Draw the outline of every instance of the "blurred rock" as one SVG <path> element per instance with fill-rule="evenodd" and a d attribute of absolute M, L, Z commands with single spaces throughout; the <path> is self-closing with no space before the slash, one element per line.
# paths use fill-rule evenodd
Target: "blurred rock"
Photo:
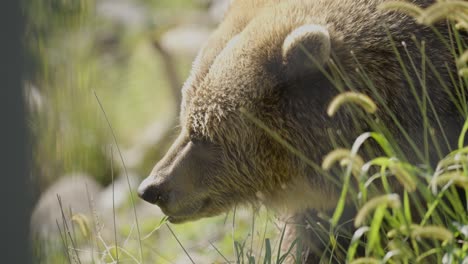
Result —
<path fill-rule="evenodd" d="M 98 16 L 102 17 L 117 24 L 130 27 L 143 27 L 148 21 L 148 14 L 145 9 L 144 6 L 140 5 L 135 1 L 121 0 L 101 0 L 97 2 L 97 8 L 96 6 Z"/>
<path fill-rule="evenodd" d="M 217 23 L 221 22 L 224 16 L 230 5 L 231 0 L 213 0 L 210 6 L 209 10 L 209 14 L 213 21 L 215 21 Z"/>
<path fill-rule="evenodd" d="M 169 53 L 174 56 L 183 56 L 188 57 L 193 59 L 196 55 L 199 50 L 205 42 L 212 31 L 210 27 L 202 25 L 188 24 L 175 27 L 165 33 L 161 38 L 160 42 L 163 49 Z"/>
<path fill-rule="evenodd" d="M 63 211 L 68 226 L 71 228 L 70 221 L 70 209 L 73 214 L 82 214 L 88 217 L 89 220 L 93 219 L 90 207 L 90 199 L 96 198 L 102 188 L 92 177 L 84 174 L 76 173 L 77 174 L 66 175 L 62 177 L 45 191 L 41 196 L 33 211 L 31 218 L 31 228 L 32 234 L 38 235 L 42 238 L 46 238 L 56 236 L 59 232 L 57 225 L 57 220 L 61 227 L 63 222 L 62 211 L 59 204 L 57 196 L 61 199 Z"/>
<path fill-rule="evenodd" d="M 221 22 L 230 4 L 230 0 L 202 0 L 209 5 L 209 10 L 202 12 L 192 12 L 192 15 L 184 15 L 185 19 L 177 26 L 166 32 L 161 38 L 160 42 L 163 49 L 170 53 L 172 55 L 179 55 L 194 58 L 199 50 L 205 42 L 216 25 Z"/>

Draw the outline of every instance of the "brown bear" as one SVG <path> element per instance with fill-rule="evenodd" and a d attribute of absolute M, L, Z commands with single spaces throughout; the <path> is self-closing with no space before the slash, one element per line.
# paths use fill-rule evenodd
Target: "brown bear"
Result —
<path fill-rule="evenodd" d="M 423 117 L 427 116 L 437 137 L 443 133 L 449 140 L 439 147 L 445 155 L 452 147 L 462 123 L 461 112 L 449 98 L 445 89 L 452 90 L 450 74 L 456 74 L 453 56 L 432 28 L 417 24 L 413 18 L 399 12 L 383 11 L 377 7 L 386 0 L 234 0 L 219 27 L 207 41 L 194 62 L 192 71 L 182 90 L 183 99 L 180 115 L 181 133 L 162 160 L 157 163 L 149 177 L 141 183 L 138 192 L 143 199 L 160 207 L 173 224 L 216 215 L 232 209 L 235 205 L 261 202 L 299 221 L 333 209 L 337 203 L 340 187 L 313 166 L 304 162 L 303 156 L 320 165 L 324 156 L 335 147 L 329 138 L 333 134 L 351 143 L 360 133 L 373 129 L 366 121 L 359 122 L 351 111 L 342 111 L 334 118 L 327 116 L 326 109 L 332 98 L 344 90 L 358 91 L 380 99 L 380 107 L 376 117 L 412 161 L 424 163 L 424 159 L 414 154 L 408 138 L 400 136 L 403 128 L 416 146 L 422 146 Z M 437 111 L 422 113 L 415 102 L 418 96 L 423 96 L 426 91 Z M 315 244 L 313 234 L 307 234 L 306 245 L 312 250 L 309 263 L 317 263 L 320 258 L 319 245 Z M 423 82 L 419 79 L 424 57 L 433 67 L 425 66 L 427 73 Z M 437 25 L 442 36 L 449 35 L 447 26 Z M 423 8 L 434 1 L 412 0 Z M 288 235 L 292 238 L 297 234 L 295 227 L 291 225 Z M 415 65 L 403 71 L 398 58 L 406 65 Z M 421 45 L 424 46 L 426 57 L 422 56 Z M 426 160 L 439 158 L 435 153 Z M 336 175 L 335 180 L 340 181 L 341 177 Z"/>

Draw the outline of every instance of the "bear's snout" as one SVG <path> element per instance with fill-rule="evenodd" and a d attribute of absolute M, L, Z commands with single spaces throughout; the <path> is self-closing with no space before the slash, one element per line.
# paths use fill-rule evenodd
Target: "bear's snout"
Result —
<path fill-rule="evenodd" d="M 167 153 L 156 165 L 148 177 L 139 186 L 137 192 L 142 199 L 152 204 L 159 206 L 163 213 L 170 217 L 169 221 L 178 223 L 191 219 L 195 219 L 208 214 L 212 211 L 213 204 L 210 201 L 210 191 L 213 187 L 213 176 L 217 169 L 218 161 L 217 157 L 221 156 L 212 144 L 198 141 L 193 142 L 186 137 L 183 133 L 174 143 Z"/>
<path fill-rule="evenodd" d="M 169 191 L 165 189 L 163 184 L 158 184 L 153 180 L 149 177 L 143 181 L 139 186 L 137 192 L 140 198 L 152 204 L 155 204 L 161 207 L 165 207 L 165 203 L 169 200 L 167 199 Z"/>

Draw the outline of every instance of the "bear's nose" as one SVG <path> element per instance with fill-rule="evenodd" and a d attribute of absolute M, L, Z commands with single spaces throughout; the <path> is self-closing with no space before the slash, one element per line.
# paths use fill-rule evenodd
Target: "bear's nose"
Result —
<path fill-rule="evenodd" d="M 165 200 L 165 195 L 163 192 L 162 187 L 159 183 L 159 185 L 153 183 L 152 181 L 144 180 L 140 185 L 138 188 L 137 192 L 140 198 L 152 204 L 155 204 L 159 206 L 162 206 L 166 199 Z"/>

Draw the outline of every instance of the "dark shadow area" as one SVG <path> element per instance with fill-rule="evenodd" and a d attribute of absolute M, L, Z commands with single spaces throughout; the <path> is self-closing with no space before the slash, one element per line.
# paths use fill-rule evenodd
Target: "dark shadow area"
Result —
<path fill-rule="evenodd" d="M 23 18 L 21 14 L 20 1 L 12 0 L 2 2 L 0 10 L 0 27 L 3 34 L 0 43 L 0 49 L 2 61 L 0 68 L 1 87 L 0 92 L 0 119 L 2 123 L 0 131 L 0 148 L 1 152 L 2 181 L 0 194 L 2 205 L 2 216 L 0 221 L 1 233 L 2 263 L 31 263 L 29 239 L 29 223 L 31 187 L 28 183 L 29 168 L 28 155 L 29 151 L 26 128 L 24 105 L 21 84 L 21 79 L 23 66 L 22 59 L 22 48 Z"/>

